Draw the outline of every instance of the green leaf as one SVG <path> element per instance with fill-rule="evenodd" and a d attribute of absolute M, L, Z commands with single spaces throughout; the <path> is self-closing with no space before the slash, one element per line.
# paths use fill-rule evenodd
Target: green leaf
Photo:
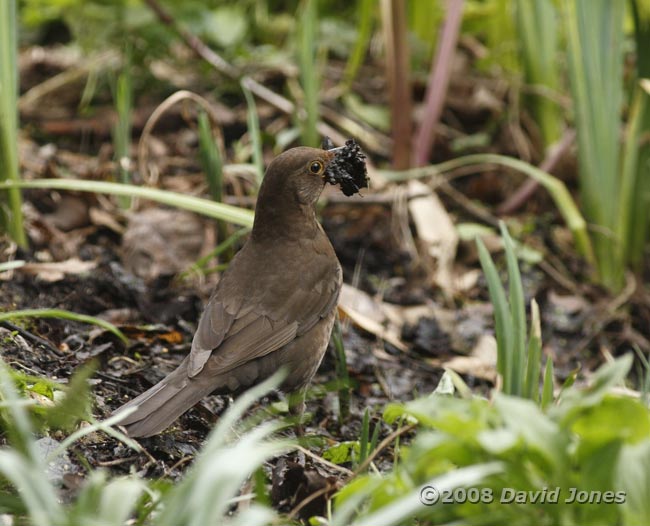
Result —
<path fill-rule="evenodd" d="M 551 357 L 547 357 L 544 376 L 542 392 L 541 407 L 544 408 L 548 407 L 554 400 L 554 375 L 553 362 Z"/>
<path fill-rule="evenodd" d="M 73 374 L 67 387 L 63 399 L 53 407 L 48 409 L 45 414 L 45 421 L 48 426 L 54 429 L 60 429 L 70 432 L 76 426 L 79 421 L 89 419 L 91 406 L 90 387 L 88 380 L 93 374 L 96 368 L 96 364 L 92 362 L 81 367 Z"/>
<path fill-rule="evenodd" d="M 594 374 L 588 387 L 584 388 L 573 386 L 565 390 L 560 398 L 560 403 L 552 409 L 553 413 L 565 420 L 571 418 L 583 409 L 600 403 L 610 390 L 615 386 L 621 384 L 627 375 L 632 365 L 633 359 L 633 354 L 628 354 L 600 367 Z"/>
<path fill-rule="evenodd" d="M 586 408 L 573 421 L 571 429 L 586 442 L 596 444 L 618 440 L 630 443 L 636 443 L 650 436 L 650 413 L 646 407 L 637 400 L 626 397 L 617 397 L 610 395 L 606 395 L 599 403 Z"/>
<path fill-rule="evenodd" d="M 405 416 L 414 418 L 422 425 L 460 436 L 473 436 L 477 431 L 487 428 L 489 419 L 493 417 L 486 400 L 479 398 L 475 398 L 467 400 L 444 396 L 427 396 L 402 404 L 389 404 L 384 411 L 384 420 L 392 424 L 399 418 Z"/>
<path fill-rule="evenodd" d="M 53 401 L 54 397 L 54 391 L 50 383 L 46 381 L 39 381 L 33 384 L 29 384 L 26 386 L 26 390 L 39 394 L 48 398 Z"/>
<path fill-rule="evenodd" d="M 516 397 L 499 393 L 495 396 L 494 405 L 504 423 L 505 428 L 517 433 L 524 441 L 528 450 L 533 450 L 542 455 L 545 460 L 555 469 L 559 469 L 567 464 L 566 452 L 569 438 L 569 434 L 561 430 L 557 423 L 543 413 L 534 402 Z"/>
<path fill-rule="evenodd" d="M 537 302 L 533 299 L 531 302 L 531 317 L 528 346 L 526 369 L 526 377 L 524 387 L 524 396 L 534 401 L 539 400 L 539 389 L 541 362 L 541 350 L 542 346 L 541 337 L 541 325 L 539 308 Z"/>
<path fill-rule="evenodd" d="M 624 267 L 617 235 L 618 221 L 620 210 L 621 174 L 620 155 L 620 127 L 624 93 L 623 84 L 624 69 L 623 58 L 625 0 L 562 0 L 563 18 L 565 22 L 568 53 L 568 68 L 577 132 L 581 203 L 586 219 L 598 227 L 591 230 L 599 276 L 606 286 L 616 290 L 623 285 Z"/>
<path fill-rule="evenodd" d="M 459 238 L 463 241 L 474 241 L 478 237 L 483 237 L 489 235 L 496 235 L 494 229 L 488 226 L 478 223 L 464 222 L 466 223 L 456 223 L 455 228 Z"/>
<path fill-rule="evenodd" d="M 512 366 L 511 359 L 514 340 L 509 304 L 495 265 L 487 249 L 481 240 L 477 237 L 476 241 L 480 263 L 487 281 L 490 296 L 494 311 L 496 340 L 497 340 L 497 369 L 503 380 L 503 390 L 507 393 L 511 392 L 511 375 Z"/>
<path fill-rule="evenodd" d="M 357 458 L 359 458 L 360 446 L 358 441 L 345 441 L 329 448 L 324 451 L 322 457 L 336 464 L 343 464 L 352 460 L 353 455 Z"/>
<path fill-rule="evenodd" d="M 646 438 L 643 442 L 633 445 L 627 445 L 622 448 L 616 472 L 616 489 L 625 493 L 625 497 L 622 506 L 624 524 L 631 526 L 641 526 L 650 524 L 650 500 L 648 496 L 650 492 L 650 439 Z"/>
<path fill-rule="evenodd" d="M 510 370 L 511 376 L 510 382 L 511 386 L 510 394 L 521 396 L 523 392 L 522 388 L 525 376 L 525 367 L 527 351 L 526 344 L 526 320 L 523 288 L 513 241 L 509 234 L 504 222 L 500 221 L 500 227 L 503 240 L 507 263 L 510 309 L 510 321 L 512 325 L 512 332 L 513 338 L 512 347 L 508 350 L 512 351 L 512 366 Z"/>

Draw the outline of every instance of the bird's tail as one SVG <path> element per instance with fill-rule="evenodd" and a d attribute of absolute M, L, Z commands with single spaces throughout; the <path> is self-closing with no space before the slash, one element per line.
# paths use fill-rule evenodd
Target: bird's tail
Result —
<path fill-rule="evenodd" d="M 117 423 L 125 427 L 129 436 L 134 437 L 147 437 L 161 432 L 181 415 L 214 390 L 214 383 L 190 379 L 187 375 L 187 360 L 183 360 L 179 367 L 160 382 L 148 390 L 115 411 L 113 415 L 118 415 L 127 409 L 137 406 L 136 410 Z"/>

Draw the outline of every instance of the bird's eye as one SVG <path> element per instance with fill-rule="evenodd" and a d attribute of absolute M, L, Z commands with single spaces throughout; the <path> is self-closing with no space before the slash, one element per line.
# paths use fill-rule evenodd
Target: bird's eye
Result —
<path fill-rule="evenodd" d="M 315 174 L 319 174 L 323 171 L 324 167 L 323 163 L 320 161 L 312 161 L 310 164 L 309 169 L 311 173 Z"/>

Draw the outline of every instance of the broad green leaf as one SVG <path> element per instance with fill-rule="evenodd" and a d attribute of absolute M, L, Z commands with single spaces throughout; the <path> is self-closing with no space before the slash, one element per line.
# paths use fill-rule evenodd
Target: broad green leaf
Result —
<path fill-rule="evenodd" d="M 623 523 L 629 526 L 644 526 L 650 523 L 650 485 L 650 438 L 646 438 L 643 442 L 633 445 L 625 445 L 621 450 L 616 473 L 616 487 L 618 491 L 624 492 L 624 500 L 622 504 Z"/>

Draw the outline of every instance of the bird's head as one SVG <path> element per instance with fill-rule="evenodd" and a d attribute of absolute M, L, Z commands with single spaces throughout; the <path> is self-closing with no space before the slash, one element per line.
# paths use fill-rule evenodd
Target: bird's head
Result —
<path fill-rule="evenodd" d="M 316 225 L 315 205 L 326 183 L 339 185 L 344 194 L 348 196 L 358 192 L 360 188 L 367 188 L 367 174 L 363 155 L 358 145 L 352 140 L 347 141 L 345 147 L 333 148 L 330 141 L 325 140 L 322 149 L 307 147 L 295 147 L 281 154 L 272 161 L 268 167 L 260 189 L 257 202 L 255 223 L 253 229 L 254 237 L 264 237 L 270 231 L 289 233 L 300 235 L 301 227 L 312 231 Z"/>
<path fill-rule="evenodd" d="M 259 198 L 262 204 L 270 197 L 274 199 L 282 199 L 285 206 L 293 202 L 302 205 L 315 205 L 326 183 L 325 174 L 328 165 L 334 157 L 336 153 L 326 150 L 307 147 L 295 147 L 281 154 L 272 161 L 268 167 L 260 191 Z"/>

